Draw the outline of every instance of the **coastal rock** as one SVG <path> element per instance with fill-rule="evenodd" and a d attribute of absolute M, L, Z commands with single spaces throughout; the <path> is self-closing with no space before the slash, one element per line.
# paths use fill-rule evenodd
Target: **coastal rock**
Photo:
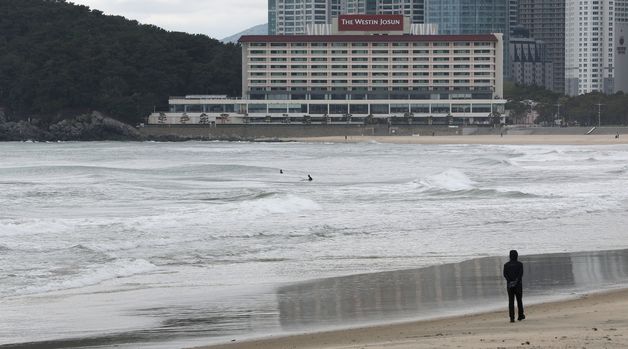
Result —
<path fill-rule="evenodd" d="M 28 140 L 39 141 L 97 141 L 112 140 L 125 141 L 142 140 L 142 137 L 136 128 L 106 116 L 99 112 L 95 111 L 91 113 L 80 115 L 70 119 L 65 119 L 48 127 L 43 126 L 36 120 L 32 121 L 13 121 L 7 122 L 3 114 L 0 114 L 0 141 L 24 141 Z"/>
<path fill-rule="evenodd" d="M 94 111 L 90 114 L 81 115 L 71 119 L 67 119 L 50 126 L 49 130 L 51 135 L 54 140 L 69 141 L 87 141 L 110 140 L 139 140 L 142 138 L 138 131 L 133 127 Z"/>
<path fill-rule="evenodd" d="M 50 139 L 50 134 L 46 131 L 39 128 L 26 121 L 12 122 L 6 122 L 4 118 L 0 118 L 0 141 L 14 141 L 37 140 L 46 140 Z"/>

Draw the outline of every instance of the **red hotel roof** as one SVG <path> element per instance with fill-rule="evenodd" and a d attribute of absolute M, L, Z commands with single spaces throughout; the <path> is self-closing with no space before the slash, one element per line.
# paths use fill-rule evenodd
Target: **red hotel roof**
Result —
<path fill-rule="evenodd" d="M 481 34 L 479 35 L 245 35 L 240 38 L 238 42 L 247 43 L 271 43 L 316 42 L 423 42 L 427 41 L 431 42 L 436 41 L 456 42 L 473 41 L 482 41 L 497 42 L 496 36 L 492 34 Z"/>

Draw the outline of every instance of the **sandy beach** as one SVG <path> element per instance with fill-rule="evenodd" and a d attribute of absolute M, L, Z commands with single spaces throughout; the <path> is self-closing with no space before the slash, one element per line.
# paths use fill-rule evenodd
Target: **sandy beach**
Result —
<path fill-rule="evenodd" d="M 324 348 L 328 349 L 365 348 L 407 349 L 414 348 L 622 348 L 628 347 L 628 289 L 589 294 L 571 300 L 533 305 L 526 308 L 527 319 L 521 322 L 509 323 L 506 309 L 497 312 L 399 324 L 281 337 L 272 337 L 261 340 L 204 347 L 204 349 L 241 349 Z"/>
<path fill-rule="evenodd" d="M 470 135 L 468 136 L 349 136 L 346 138 L 341 136 L 331 137 L 286 138 L 282 141 L 316 142 L 345 143 L 375 142 L 384 143 L 407 144 L 489 144 L 493 145 L 506 144 L 518 145 L 535 144 L 560 145 L 597 145 L 628 144 L 628 136 L 621 137 L 617 139 L 612 135 L 506 135 L 502 136 L 498 135 Z"/>

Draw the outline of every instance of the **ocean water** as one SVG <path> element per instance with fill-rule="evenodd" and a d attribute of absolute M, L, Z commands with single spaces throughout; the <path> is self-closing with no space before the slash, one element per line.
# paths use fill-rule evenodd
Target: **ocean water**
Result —
<path fill-rule="evenodd" d="M 83 346 L 177 347 L 290 330 L 277 316 L 282 290 L 303 282 L 435 266 L 507 254 L 514 247 L 523 255 L 628 249 L 626 230 L 628 223 L 628 146 L 577 146 L 429 145 L 187 142 L 183 143 L 104 143 L 0 143 L 0 345 L 49 341 L 49 347 L 63 347 L 78 339 Z"/>

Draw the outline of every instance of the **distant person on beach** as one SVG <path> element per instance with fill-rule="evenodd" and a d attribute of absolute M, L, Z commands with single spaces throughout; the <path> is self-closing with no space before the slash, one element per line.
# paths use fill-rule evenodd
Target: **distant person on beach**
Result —
<path fill-rule="evenodd" d="M 506 280 L 509 305 L 509 312 L 510 322 L 515 322 L 514 301 L 516 296 L 518 313 L 518 320 L 521 321 L 525 319 L 524 310 L 522 300 L 522 288 L 523 264 L 518 261 L 518 252 L 515 250 L 510 250 L 510 261 L 504 265 L 503 274 Z"/>
<path fill-rule="evenodd" d="M 280 174 L 283 174 L 283 170 L 281 168 L 280 170 Z"/>
<path fill-rule="evenodd" d="M 308 181 L 313 181 L 313 179 L 308 173 Z"/>

